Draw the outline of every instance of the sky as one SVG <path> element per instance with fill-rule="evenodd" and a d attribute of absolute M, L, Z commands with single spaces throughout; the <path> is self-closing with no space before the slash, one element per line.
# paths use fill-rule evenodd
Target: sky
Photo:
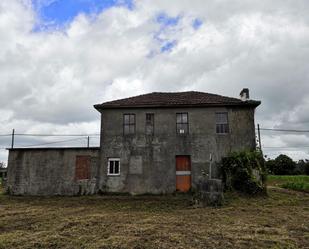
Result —
<path fill-rule="evenodd" d="M 262 105 L 256 110 L 256 122 L 263 128 L 309 130 L 309 1 L 305 0 L 233 0 L 155 0 L 0 0 L 0 135 L 10 134 L 15 127 L 16 133 L 55 134 L 98 134 L 100 127 L 100 117 L 98 112 L 94 110 L 93 104 L 154 91 L 183 91 L 194 90 L 220 94 L 237 98 L 243 87 L 250 88 L 251 99 L 262 100 Z M 262 144 L 266 155 L 274 157 L 282 153 L 288 154 L 295 159 L 309 158 L 309 133 L 278 132 L 262 131 Z M 33 145 L 78 138 L 62 137 L 24 137 L 16 136 L 15 146 Z M 10 146 L 10 136 L 0 136 L 0 161 L 6 161 L 7 153 L 3 148 Z M 77 140 L 54 144 L 58 146 L 75 145 L 86 145 L 86 137 Z M 90 138 L 92 145 L 98 145 L 98 135 Z"/>

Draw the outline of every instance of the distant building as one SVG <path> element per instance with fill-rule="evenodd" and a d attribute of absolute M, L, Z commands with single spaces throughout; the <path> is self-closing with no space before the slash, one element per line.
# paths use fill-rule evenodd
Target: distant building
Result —
<path fill-rule="evenodd" d="M 8 187 L 11 194 L 50 195 L 58 194 L 62 195 L 93 194 L 99 192 L 126 192 L 135 194 L 150 193 L 171 193 L 177 191 L 185 192 L 195 187 L 201 177 L 208 175 L 214 178 L 219 177 L 218 164 L 222 157 L 233 151 L 245 150 L 254 150 L 256 145 L 255 140 L 255 129 L 254 118 L 255 108 L 260 105 L 260 101 L 249 100 L 249 89 L 243 89 L 240 99 L 201 92 L 185 92 L 163 93 L 157 92 L 103 103 L 94 106 L 101 114 L 101 148 L 70 148 L 10 149 L 9 158 Z"/>

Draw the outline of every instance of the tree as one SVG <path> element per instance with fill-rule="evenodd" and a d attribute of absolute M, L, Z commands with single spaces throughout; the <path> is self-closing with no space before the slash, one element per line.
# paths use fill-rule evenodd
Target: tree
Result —
<path fill-rule="evenodd" d="M 306 170 L 309 169 L 309 162 L 306 158 L 306 160 L 299 160 L 296 165 L 295 174 L 299 174 L 304 175 L 302 174 L 307 174 Z"/>
<path fill-rule="evenodd" d="M 266 168 L 268 172 L 268 173 L 273 174 L 274 174 L 274 170 L 276 163 L 274 159 L 268 159 L 265 163 Z"/>
<path fill-rule="evenodd" d="M 291 158 L 286 155 L 280 154 L 275 160 L 274 168 L 273 169 L 273 173 L 276 175 L 286 175 L 293 174 L 296 166 L 296 164 Z"/>
<path fill-rule="evenodd" d="M 4 162 L 0 162 L 0 168 L 6 168 L 6 164 Z"/>

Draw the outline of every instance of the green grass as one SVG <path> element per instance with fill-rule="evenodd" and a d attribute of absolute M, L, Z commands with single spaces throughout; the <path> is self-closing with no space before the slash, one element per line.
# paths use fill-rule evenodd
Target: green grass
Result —
<path fill-rule="evenodd" d="M 268 177 L 268 185 L 276 186 L 288 189 L 306 192 L 309 192 L 309 176 L 305 175 L 285 176 L 281 176 L 271 175 L 269 176 Z"/>

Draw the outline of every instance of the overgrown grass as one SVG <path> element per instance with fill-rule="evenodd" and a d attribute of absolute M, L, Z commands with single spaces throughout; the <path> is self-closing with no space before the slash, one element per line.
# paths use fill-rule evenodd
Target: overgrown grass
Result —
<path fill-rule="evenodd" d="M 234 193 L 226 193 L 226 205 L 220 208 L 195 208 L 190 205 L 190 197 L 186 196 L 93 196 L 71 197 L 14 197 L 6 195 L 0 195 L 0 248 L 27 248 L 141 248 L 254 248 L 309 248 L 309 195 L 305 193 L 298 193 L 284 192 L 279 189 L 270 189 L 268 197 L 251 198 Z"/>
<path fill-rule="evenodd" d="M 309 192 L 309 176 L 305 175 L 285 176 L 270 175 L 269 177 L 268 175 L 268 184 L 271 185 L 277 186 L 288 189 L 300 191 Z"/>

